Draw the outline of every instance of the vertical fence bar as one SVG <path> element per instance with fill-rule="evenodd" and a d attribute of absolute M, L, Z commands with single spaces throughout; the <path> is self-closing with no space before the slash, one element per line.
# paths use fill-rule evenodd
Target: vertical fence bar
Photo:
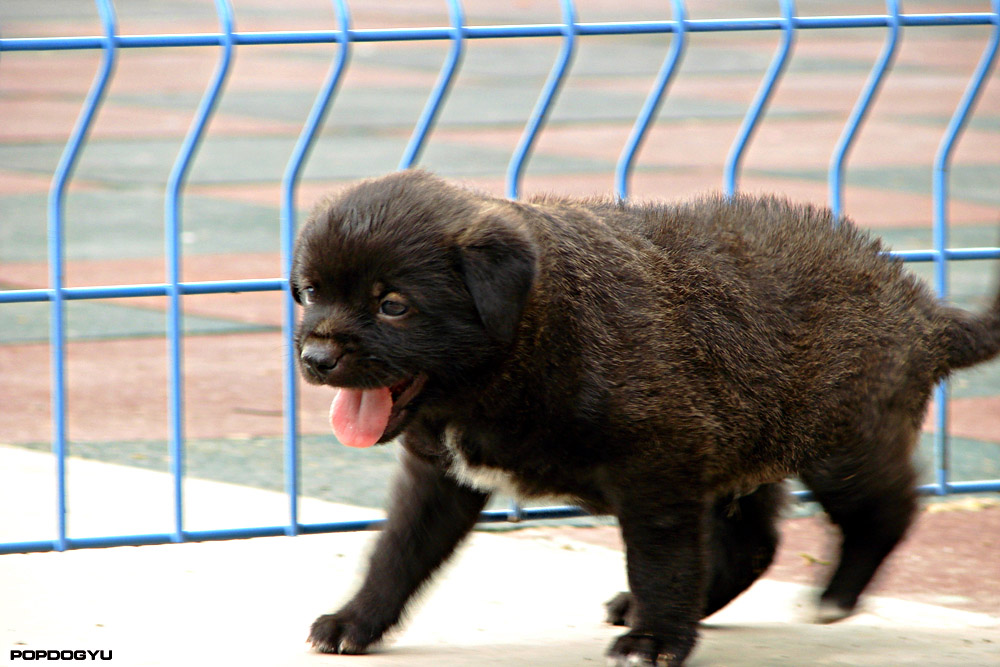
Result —
<path fill-rule="evenodd" d="M 575 50 L 577 32 L 576 23 L 576 11 L 573 0 L 561 0 L 563 43 L 557 60 L 550 72 L 542 92 L 534 108 L 517 147 L 508 166 L 506 182 L 506 196 L 511 199 L 518 199 L 523 168 L 529 157 L 538 133 L 545 123 L 571 64 Z M 523 516 L 523 509 L 516 499 L 512 499 L 506 518 L 511 522 L 519 522 Z"/>
<path fill-rule="evenodd" d="M 935 287 L 940 298 L 947 298 L 949 292 L 947 251 L 948 245 L 948 206 L 950 194 L 948 178 L 953 150 L 966 125 L 985 82 L 995 63 L 1000 42 L 1000 0 L 991 0 L 993 29 L 991 36 L 941 141 L 934 161 L 932 191 L 934 211 L 933 218 L 933 245 L 935 253 Z M 949 462 L 948 411 L 949 383 L 943 380 L 935 389 L 936 425 L 934 440 L 935 458 L 938 466 L 936 472 L 937 493 L 943 495 L 948 493 Z"/>
<path fill-rule="evenodd" d="M 559 56 L 548 77 L 540 97 L 534 108 L 517 147 L 508 166 L 506 185 L 506 196 L 512 199 L 518 198 L 522 173 L 540 129 L 544 124 L 561 87 L 574 55 L 577 32 L 576 21 L 576 11 L 573 0 L 561 0 L 562 15 L 563 23 L 562 27 L 563 41 Z"/>
<path fill-rule="evenodd" d="M 887 6 L 889 27 L 885 44 L 853 109 L 836 147 L 830 165 L 828 178 L 830 207 L 838 224 L 843 212 L 843 177 L 847 155 L 867 115 L 872 104 L 878 93 L 885 74 L 891 67 L 897 48 L 900 29 L 900 9 L 899 0 L 887 0 Z"/>
<path fill-rule="evenodd" d="M 214 112 L 231 67 L 234 41 L 234 22 L 232 8 L 227 0 L 214 0 L 222 32 L 220 39 L 221 53 L 212 81 L 203 96 L 168 179 L 165 203 L 165 246 L 167 270 L 167 293 L 169 301 L 167 319 L 169 382 L 168 406 L 170 467 L 173 478 L 174 504 L 174 541 L 183 542 L 184 521 L 183 516 L 184 439 L 183 338 L 181 298 L 181 208 L 180 197 L 192 162 L 203 137 L 208 121 Z"/>
<path fill-rule="evenodd" d="M 407 169 L 416 163 L 422 153 L 426 138 L 435 125 L 439 111 L 451 88 L 455 76 L 461 63 L 464 51 L 464 15 L 460 0 L 448 0 L 451 29 L 451 45 L 449 53 L 426 105 L 423 110 L 398 166 L 400 170 Z"/>
<path fill-rule="evenodd" d="M 350 15 L 345 0 L 333 0 L 333 6 L 339 27 L 337 54 L 304 125 L 285 170 L 282 181 L 282 201 L 280 225 L 280 237 L 283 277 L 287 286 L 290 281 L 296 229 L 295 191 L 304 165 L 345 71 L 350 56 Z M 286 353 L 284 373 L 284 435 L 285 485 L 289 503 L 289 522 L 285 534 L 296 535 L 299 531 L 298 502 L 299 491 L 298 380 L 293 341 L 296 321 L 295 302 L 290 290 L 286 288 L 283 307 L 283 336 Z"/>
<path fill-rule="evenodd" d="M 783 23 L 781 42 L 758 91 L 745 117 L 726 162 L 724 170 L 724 191 L 727 197 L 732 197 L 736 191 L 736 180 L 746 148 L 761 118 L 765 112 L 771 96 L 778 80 L 785 68 L 793 46 L 796 26 L 794 0 L 781 0 Z"/>
<path fill-rule="evenodd" d="M 64 212 L 67 186 L 114 72 L 117 56 L 117 20 L 111 0 L 96 0 L 96 6 L 104 31 L 102 58 L 99 68 L 53 176 L 48 199 L 48 253 L 51 300 L 50 309 L 50 338 L 52 389 L 53 451 L 56 461 L 57 507 L 57 536 L 54 549 L 62 551 L 68 548 L 67 533 L 66 460 L 68 454 L 67 431 L 67 397 L 66 376 L 65 281 Z"/>
<path fill-rule="evenodd" d="M 687 38 L 686 29 L 687 14 L 683 0 L 671 0 L 673 14 L 676 27 L 668 54 L 658 73 L 654 86 L 646 99 L 617 164 L 615 173 L 616 191 L 618 199 L 626 199 L 628 195 L 628 181 L 633 169 L 634 159 L 644 140 L 647 132 L 659 109 L 666 91 L 678 69 L 684 53 Z"/>

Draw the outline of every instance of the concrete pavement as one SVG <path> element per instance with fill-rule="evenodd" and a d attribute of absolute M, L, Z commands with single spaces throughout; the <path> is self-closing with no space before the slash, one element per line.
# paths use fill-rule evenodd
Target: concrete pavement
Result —
<path fill-rule="evenodd" d="M 369 532 L 208 543 L 0 556 L 0 665 L 22 665 L 26 660 L 11 660 L 12 652 L 46 650 L 111 650 L 114 663 L 131 667 L 224 664 L 256 666 L 343 665 L 378 667 L 385 665 L 601 665 L 605 648 L 621 630 L 604 625 L 602 602 L 624 586 L 624 564 L 621 552 L 578 542 L 516 539 L 500 534 L 476 533 L 386 645 L 367 657 L 318 655 L 303 642 L 313 617 L 336 607 L 352 591 L 373 535 Z M 690 665 L 996 665 L 1000 659 L 1000 618 L 887 598 L 868 598 L 864 612 L 834 626 L 810 624 L 810 588 L 763 579 L 734 603 L 707 621 Z M 124 530 L 154 508 L 142 505 L 143 493 L 158 498 L 170 478 L 162 473 L 74 459 L 73 507 L 90 508 L 86 517 L 71 513 L 71 535 L 88 536 Z M 0 446 L 0 501 L 19 512 L 6 512 L 3 538 L 21 539 L 17 529 L 48 524 L 37 503 L 16 503 L 17 496 L 42 484 L 53 461 L 49 455 Z M 207 527 L 224 520 L 229 526 L 284 506 L 283 494 L 222 483 L 190 480 L 192 527 Z M 371 510 L 310 500 L 303 506 L 311 521 L 372 517 Z M 117 503 L 116 513 L 108 513 L 109 489 L 127 490 L 135 500 Z"/>

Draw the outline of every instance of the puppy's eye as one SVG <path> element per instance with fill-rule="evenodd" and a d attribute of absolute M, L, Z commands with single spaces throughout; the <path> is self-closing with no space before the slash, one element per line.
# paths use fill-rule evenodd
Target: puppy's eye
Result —
<path fill-rule="evenodd" d="M 389 317 L 399 317 L 407 313 L 409 309 L 407 305 L 399 302 L 386 300 L 380 304 L 380 313 Z"/>
<path fill-rule="evenodd" d="M 407 314 L 410 310 L 409 306 L 401 295 L 397 293 L 390 293 L 379 303 L 379 314 L 389 318 L 398 318 Z"/>
<path fill-rule="evenodd" d="M 299 296 L 300 300 L 303 305 L 311 305 L 315 302 L 316 296 L 316 288 L 312 286 L 304 286 L 299 292 Z"/>

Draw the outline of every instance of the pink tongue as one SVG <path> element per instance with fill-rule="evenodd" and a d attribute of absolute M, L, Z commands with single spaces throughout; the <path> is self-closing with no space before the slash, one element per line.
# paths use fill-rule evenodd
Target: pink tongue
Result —
<path fill-rule="evenodd" d="M 347 446 L 361 448 L 375 445 L 384 432 L 388 423 L 392 407 L 392 397 L 388 388 L 364 390 L 342 388 L 338 390 L 332 402 L 330 410 L 330 422 L 334 433 L 340 442 Z"/>

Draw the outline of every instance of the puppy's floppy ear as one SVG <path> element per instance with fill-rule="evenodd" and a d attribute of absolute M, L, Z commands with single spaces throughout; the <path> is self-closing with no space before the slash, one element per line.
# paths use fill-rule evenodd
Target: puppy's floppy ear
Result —
<path fill-rule="evenodd" d="M 514 339 L 515 331 L 535 278 L 537 254 L 535 246 L 528 234 L 502 215 L 490 213 L 479 219 L 462 234 L 459 240 L 460 259 L 463 276 L 480 318 L 489 336 L 499 342 L 509 345 Z"/>

